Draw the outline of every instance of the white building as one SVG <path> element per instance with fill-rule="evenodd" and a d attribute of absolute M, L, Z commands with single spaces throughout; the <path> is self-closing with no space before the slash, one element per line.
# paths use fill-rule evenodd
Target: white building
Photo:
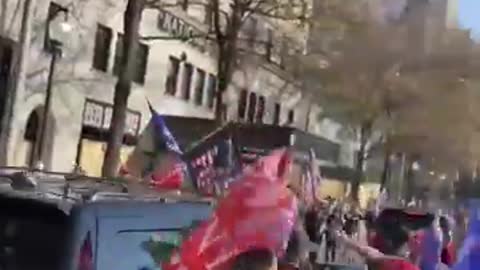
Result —
<path fill-rule="evenodd" d="M 116 79 L 115 72 L 121 48 L 119 42 L 123 26 L 123 13 L 126 1 L 100 0 L 87 0 L 79 1 L 59 0 L 53 1 L 41 0 L 35 1 L 31 48 L 29 58 L 25 96 L 18 97 L 20 111 L 15 112 L 13 124 L 13 136 L 8 158 L 10 166 L 29 166 L 33 161 L 33 153 L 38 144 L 39 130 L 51 55 L 44 50 L 44 36 L 49 8 L 56 5 L 68 8 L 68 22 L 73 28 L 63 46 L 63 57 L 58 61 L 53 80 L 52 102 L 44 161 L 47 169 L 58 171 L 71 171 L 74 163 L 79 162 L 92 174 L 99 174 L 111 115 L 111 107 Z M 203 41 L 187 42 L 171 40 L 141 40 L 134 84 L 129 101 L 130 114 L 127 118 L 128 137 L 135 138 L 147 123 L 150 117 L 147 105 L 148 99 L 158 112 L 171 115 L 206 118 L 213 118 L 214 93 L 216 88 L 216 61 Z M 316 110 L 308 110 L 309 104 L 294 87 L 283 78 L 289 78 L 281 67 L 281 59 L 278 53 L 281 37 L 288 37 L 289 33 L 280 31 L 277 26 L 254 20 L 248 24 L 255 27 L 255 36 L 262 38 L 270 48 L 268 61 L 249 63 L 246 68 L 235 73 L 234 81 L 225 98 L 228 119 L 284 125 L 288 124 L 304 130 L 308 124 L 310 131 L 324 136 L 339 143 L 338 134 L 339 126 L 328 122 L 318 123 L 315 116 Z M 186 6 L 179 6 L 166 11 L 144 10 L 140 33 L 144 37 L 148 36 L 167 37 L 176 31 L 208 31 L 207 10 Z M 3 70 L 8 74 L 10 63 L 8 56 L 9 49 L 14 50 L 18 40 L 23 0 L 5 0 L 7 4 L 1 6 L 7 9 L 0 12 L 0 28 Z M 347 147 L 343 156 L 346 164 L 351 163 L 351 147 Z M 124 146 L 124 157 L 132 147 Z M 5 83 L 8 76 L 2 76 L 0 80 Z M 6 89 L 6 84 L 1 84 L 0 88 Z"/>

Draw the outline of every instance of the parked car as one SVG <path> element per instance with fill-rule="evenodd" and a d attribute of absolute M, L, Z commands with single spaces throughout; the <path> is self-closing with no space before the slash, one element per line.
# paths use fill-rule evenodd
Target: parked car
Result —
<path fill-rule="evenodd" d="M 191 228 L 209 216 L 212 206 L 208 201 L 187 199 L 181 197 L 147 196 L 135 196 L 123 193 L 110 193 L 100 192 L 88 199 L 78 199 L 77 197 L 53 196 L 47 192 L 36 189 L 28 190 L 2 189 L 0 195 L 0 269 L 31 270 L 104 270 L 161 269 L 161 262 L 168 259 L 173 249 L 178 247 Z"/>

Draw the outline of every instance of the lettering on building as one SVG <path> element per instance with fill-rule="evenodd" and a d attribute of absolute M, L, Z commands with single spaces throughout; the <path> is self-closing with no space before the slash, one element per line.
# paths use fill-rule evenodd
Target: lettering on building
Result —
<path fill-rule="evenodd" d="M 167 32 L 174 37 L 178 37 L 178 39 L 188 39 L 188 43 L 203 50 L 205 47 L 204 40 L 206 39 L 201 38 L 205 33 L 182 19 L 167 11 L 163 10 L 159 10 L 158 20 L 157 25 L 159 30 Z"/>

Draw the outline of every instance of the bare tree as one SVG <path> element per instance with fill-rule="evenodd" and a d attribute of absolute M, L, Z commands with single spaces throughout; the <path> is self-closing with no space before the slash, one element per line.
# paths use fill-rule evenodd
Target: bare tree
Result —
<path fill-rule="evenodd" d="M 439 94 L 438 89 L 459 89 L 458 83 L 462 72 L 467 72 L 472 67 L 467 67 L 465 53 L 451 44 L 437 45 L 433 51 L 426 52 L 420 47 L 412 47 L 412 17 L 406 18 L 400 15 L 386 22 L 371 16 L 372 8 L 359 0 L 356 5 L 349 5 L 347 9 L 332 2 L 321 6 L 320 20 L 313 26 L 307 54 L 303 57 L 301 77 L 306 83 L 305 90 L 316 99 L 317 103 L 323 107 L 323 117 L 333 118 L 351 129 L 360 145 L 356 156 L 355 175 L 352 184 L 352 198 L 358 201 L 358 190 L 364 176 L 364 167 L 370 148 L 377 144 L 383 146 L 385 155 L 382 182 L 386 182 L 391 154 L 395 151 L 402 151 L 400 146 L 406 141 L 413 145 L 412 138 L 428 138 L 430 146 L 447 141 L 458 141 L 455 136 L 440 136 L 433 130 L 441 130 L 445 128 L 445 120 L 437 110 L 442 107 L 440 100 L 434 97 Z M 419 116 L 422 108 L 426 117 L 421 120 Z M 434 148 L 411 152 L 430 152 Z M 459 111 L 459 119 L 467 116 Z M 441 73 L 441 80 L 433 80 Z M 417 113 L 413 114 L 413 108 L 418 108 Z M 455 121 L 459 125 L 465 121 Z M 454 97 L 462 96 L 455 92 Z M 410 118 L 403 115 L 410 114 Z M 450 97 L 448 101 L 454 100 Z"/>
<path fill-rule="evenodd" d="M 120 161 L 120 151 L 123 139 L 128 101 L 132 86 L 134 63 L 139 41 L 139 29 L 143 10 L 145 6 L 145 0 L 128 0 L 124 16 L 124 37 L 122 41 L 124 49 L 120 60 L 120 64 L 118 80 L 115 86 L 113 109 L 112 118 L 105 156 L 102 171 L 103 176 L 108 177 L 112 177 L 116 175 L 118 166 Z"/>
<path fill-rule="evenodd" d="M 245 56 L 240 51 L 239 43 L 247 41 L 241 38 L 241 33 L 248 18 L 256 15 L 265 19 L 290 20 L 303 20 L 306 9 L 305 0 L 280 0 L 276 1 L 254 0 L 234 0 L 230 2 L 215 0 L 207 0 L 189 3 L 193 5 L 206 5 L 211 12 L 212 26 L 212 32 L 200 37 L 188 37 L 192 38 L 202 38 L 213 41 L 216 54 L 218 86 L 216 96 L 215 116 L 217 120 L 222 120 L 223 111 L 223 96 L 229 85 L 240 58 Z M 125 35 L 123 46 L 125 50 L 122 56 L 122 63 L 119 78 L 115 88 L 114 105 L 110 135 L 107 145 L 103 167 L 103 175 L 108 177 L 116 174 L 119 162 L 119 156 L 125 122 L 127 103 L 131 88 L 133 61 L 139 37 L 138 31 L 141 20 L 141 15 L 144 8 L 168 8 L 176 5 L 167 1 L 153 0 L 128 0 L 127 6 L 124 16 L 124 28 Z M 166 39 L 166 37 L 150 37 L 147 39 Z M 267 41 L 259 41 L 265 44 Z M 172 37 L 176 38 L 186 38 L 184 37 Z"/>
<path fill-rule="evenodd" d="M 304 0 L 234 0 L 227 4 L 223 1 L 217 0 L 207 0 L 207 4 L 209 5 L 212 12 L 212 26 L 213 36 L 211 36 L 215 45 L 217 65 L 218 88 L 216 93 L 215 116 L 216 120 L 221 121 L 224 114 L 223 96 L 231 83 L 233 74 L 238 67 L 241 59 L 253 55 L 260 55 L 263 57 L 272 53 L 273 42 L 279 42 L 266 39 L 269 37 L 258 39 L 255 29 L 246 29 L 248 21 L 252 18 L 263 20 L 277 26 L 279 22 L 297 23 L 302 24 L 308 19 L 308 1 Z M 263 51 L 258 51 L 254 49 L 260 46 L 264 47 Z M 241 35 L 246 32 L 251 36 Z M 244 45 L 250 42 L 250 46 Z"/>

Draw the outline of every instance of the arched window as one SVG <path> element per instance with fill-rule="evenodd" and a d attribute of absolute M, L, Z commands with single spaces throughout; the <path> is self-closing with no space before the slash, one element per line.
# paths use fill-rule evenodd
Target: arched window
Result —
<path fill-rule="evenodd" d="M 30 113 L 27 123 L 24 135 L 25 140 L 33 143 L 36 142 L 39 128 L 40 121 L 38 113 L 36 110 L 35 110 Z"/>
<path fill-rule="evenodd" d="M 48 127 L 47 127 L 44 139 L 42 143 L 40 136 L 41 125 L 43 113 L 43 107 L 39 106 L 33 110 L 30 114 L 26 124 L 24 136 L 25 141 L 28 142 L 28 149 L 26 155 L 25 165 L 32 167 L 35 166 L 37 161 L 42 160 L 45 168 L 47 169 L 51 168 L 51 164 L 53 152 L 54 134 L 55 128 L 55 120 L 52 115 L 49 115 Z M 40 158 L 40 149 L 41 145 L 43 147 L 42 151 L 42 155 Z"/>
<path fill-rule="evenodd" d="M 257 95 L 253 92 L 251 92 L 249 97 L 248 112 L 248 122 L 252 123 L 254 120 L 255 116 L 257 99 Z"/>

